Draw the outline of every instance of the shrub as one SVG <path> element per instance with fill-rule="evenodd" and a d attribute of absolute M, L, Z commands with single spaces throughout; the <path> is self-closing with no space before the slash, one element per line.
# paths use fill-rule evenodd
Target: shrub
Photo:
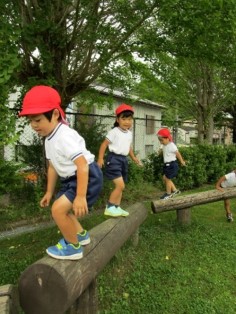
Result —
<path fill-rule="evenodd" d="M 13 163 L 14 162 L 5 161 L 4 159 L 0 159 L 0 194 L 14 194 L 16 189 L 20 184 L 22 180 L 19 174 L 18 175 L 19 166 Z"/>

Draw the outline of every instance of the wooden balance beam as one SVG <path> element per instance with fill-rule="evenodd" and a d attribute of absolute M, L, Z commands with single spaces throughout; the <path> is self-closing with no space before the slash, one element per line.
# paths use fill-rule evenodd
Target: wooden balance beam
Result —
<path fill-rule="evenodd" d="M 28 267 L 22 274 L 19 280 L 19 291 L 20 305 L 26 314 L 63 314 L 73 306 L 77 308 L 73 313 L 89 314 L 87 313 L 96 313 L 95 282 L 96 277 L 107 264 L 129 237 L 137 232 L 138 228 L 146 218 L 148 210 L 142 203 L 137 203 L 127 209 L 130 214 L 128 217 L 112 218 L 105 221 L 94 228 L 90 231 L 91 242 L 88 246 L 84 247 L 84 257 L 77 261 L 59 260 L 46 256 Z"/>
<path fill-rule="evenodd" d="M 167 211 L 171 211 L 176 210 L 177 214 L 177 218 L 178 222 L 183 223 L 190 223 L 190 208 L 195 207 L 193 206 L 200 205 L 220 201 L 226 199 L 230 199 L 236 197 L 236 187 L 231 187 L 233 188 L 228 188 L 223 191 L 225 192 L 218 191 L 217 189 L 201 192 L 183 196 L 178 196 L 165 200 L 154 200 L 151 202 L 151 206 L 153 213 L 159 213 Z"/>

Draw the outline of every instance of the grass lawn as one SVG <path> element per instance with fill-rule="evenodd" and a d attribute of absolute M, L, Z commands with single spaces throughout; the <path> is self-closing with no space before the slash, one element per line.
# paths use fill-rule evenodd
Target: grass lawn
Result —
<path fill-rule="evenodd" d="M 236 221 L 232 223 L 227 223 L 222 202 L 208 204 L 194 207 L 191 212 L 192 223 L 188 226 L 177 225 L 175 212 L 167 212 L 159 214 L 152 214 L 151 209 L 147 219 L 140 227 L 139 245 L 134 248 L 129 240 L 106 267 L 98 278 L 98 288 L 99 314 L 158 314 L 236 314 L 236 295 L 235 288 L 236 272 L 235 227 Z M 43 231 L 39 231 L 14 238 L 0 241 L 0 269 L 1 273 L 0 284 L 16 283 L 22 271 L 30 264 L 43 256 L 48 245 L 58 240 L 58 232 L 56 226 Z M 103 211 L 97 212 L 95 211 L 83 220 L 84 227 L 90 229 L 104 220 Z M 232 200 L 232 209 L 236 208 L 236 200 Z M 146 206 L 150 206 L 148 201 Z"/>

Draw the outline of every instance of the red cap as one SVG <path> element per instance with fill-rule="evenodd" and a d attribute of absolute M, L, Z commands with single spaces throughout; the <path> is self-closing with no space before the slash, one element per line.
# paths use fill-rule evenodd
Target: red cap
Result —
<path fill-rule="evenodd" d="M 162 129 L 161 129 L 157 132 L 157 136 L 169 138 L 170 141 L 172 141 L 172 137 L 170 131 L 168 129 L 164 128 Z"/>
<path fill-rule="evenodd" d="M 49 111 L 54 109 L 58 109 L 63 119 L 65 116 L 65 114 L 60 105 L 61 103 L 61 98 L 59 94 L 56 90 L 51 87 L 42 85 L 39 86 L 36 86 L 30 89 L 26 94 L 23 100 L 22 110 L 21 111 L 19 115 L 20 116 L 30 115 L 41 114 Z"/>
<path fill-rule="evenodd" d="M 122 104 L 118 107 L 117 108 L 115 112 L 117 116 L 118 115 L 121 113 L 125 111 L 130 111 L 134 113 L 134 111 L 133 107 L 129 106 L 131 105 L 124 104 Z"/>

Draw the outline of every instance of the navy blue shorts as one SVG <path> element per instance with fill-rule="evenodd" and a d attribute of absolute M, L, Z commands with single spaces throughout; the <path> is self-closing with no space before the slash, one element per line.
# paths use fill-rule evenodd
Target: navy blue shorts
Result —
<path fill-rule="evenodd" d="M 89 178 L 87 192 L 86 198 L 87 200 L 88 208 L 91 208 L 98 198 L 103 186 L 103 175 L 101 170 L 98 166 L 96 162 L 94 162 L 89 165 Z M 67 179 L 61 179 L 61 186 L 59 191 L 56 196 L 57 200 L 60 196 L 65 195 L 72 204 L 74 200 L 76 195 L 77 189 L 77 176 L 75 175 L 73 176 L 72 176 Z"/>
<path fill-rule="evenodd" d="M 165 163 L 163 169 L 163 174 L 169 179 L 171 179 L 177 176 L 178 172 L 178 168 L 179 168 L 177 160 L 173 161 L 172 161 L 168 163 Z"/>
<path fill-rule="evenodd" d="M 124 182 L 127 182 L 128 176 L 128 161 L 126 156 L 120 155 L 115 154 L 110 152 L 107 157 L 106 159 L 105 166 L 105 175 L 109 180 L 113 180 L 118 178 L 121 177 L 123 178 Z"/>

